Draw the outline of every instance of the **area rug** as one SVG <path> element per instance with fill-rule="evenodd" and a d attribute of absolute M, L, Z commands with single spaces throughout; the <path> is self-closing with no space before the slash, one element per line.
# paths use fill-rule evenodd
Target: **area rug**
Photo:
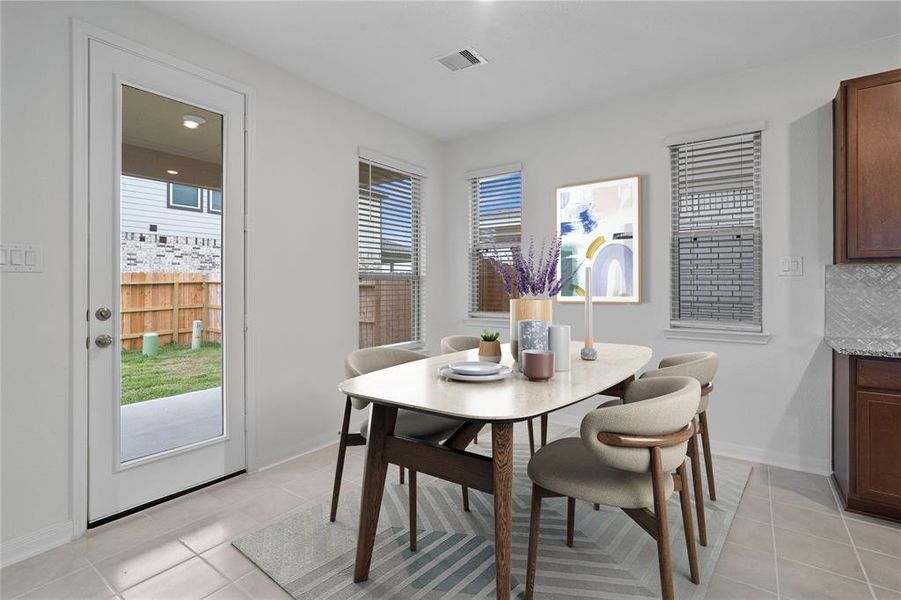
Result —
<path fill-rule="evenodd" d="M 359 508 L 359 487 L 344 485 L 337 522 L 328 522 L 329 502 L 292 514 L 283 520 L 234 541 L 233 545 L 295 599 L 334 599 L 407 598 L 413 599 L 494 598 L 493 497 L 471 490 L 471 513 L 462 512 L 460 486 L 420 474 L 418 485 L 418 552 L 411 552 L 408 547 L 407 486 L 401 486 L 389 471 L 368 582 L 355 584 L 352 580 Z M 656 543 L 620 510 L 603 507 L 596 512 L 590 504 L 577 502 L 574 548 L 565 546 L 566 510 L 565 499 L 544 499 L 541 524 L 536 593 L 536 598 L 580 598 L 639 599 L 660 597 Z M 670 499 L 668 509 L 673 556 L 673 577 L 677 599 L 703 598 L 751 470 L 749 464 L 723 459 L 716 461 L 717 502 L 705 502 L 709 546 L 698 547 L 701 585 L 690 583 L 681 514 L 676 493 Z M 516 444 L 513 500 L 512 597 L 523 597 L 528 537 L 531 484 L 526 474 L 529 453 L 527 444 Z M 470 450 L 488 455 L 491 447 L 484 442 Z M 574 429 L 562 431 L 560 437 L 578 435 Z"/>

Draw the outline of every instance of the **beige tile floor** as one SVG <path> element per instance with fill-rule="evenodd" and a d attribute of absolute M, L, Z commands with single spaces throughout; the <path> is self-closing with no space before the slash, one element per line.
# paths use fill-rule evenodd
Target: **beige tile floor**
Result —
<path fill-rule="evenodd" d="M 755 464 L 706 596 L 709 600 L 785 598 L 795 600 L 820 599 L 851 600 L 860 599 L 901 600 L 901 525 L 840 511 L 836 495 L 828 478 L 774 467 Z"/>
<path fill-rule="evenodd" d="M 330 496 L 336 448 L 331 446 L 259 473 L 242 476 L 93 530 L 81 539 L 6 568 L 0 572 L 0 597 L 5 598 L 51 599 L 69 598 L 178 599 L 205 598 L 215 599 L 288 598 L 284 592 L 229 544 L 231 539 Z M 808 600 L 813 598 L 901 600 L 901 526 L 840 512 L 827 478 L 772 467 L 755 466 L 710 586 L 709 599 L 731 598 Z M 345 472 L 346 486 L 360 485 L 364 448 L 350 448 Z"/>

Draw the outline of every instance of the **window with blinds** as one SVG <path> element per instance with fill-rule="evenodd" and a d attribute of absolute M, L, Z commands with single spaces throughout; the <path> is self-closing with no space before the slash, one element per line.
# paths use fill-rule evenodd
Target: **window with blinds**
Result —
<path fill-rule="evenodd" d="M 421 343 L 423 338 L 422 282 L 421 177 L 389 168 L 363 159 L 359 163 L 358 222 L 359 324 L 359 348 L 404 343 Z"/>
<path fill-rule="evenodd" d="M 522 178 L 521 171 L 470 177 L 471 231 L 470 256 L 470 314 L 476 316 L 487 313 L 509 313 L 509 295 L 505 293 L 502 280 L 496 273 L 487 256 L 496 254 L 500 260 L 510 260 L 511 248 L 521 243 L 521 220 Z"/>
<path fill-rule="evenodd" d="M 687 143 L 671 146 L 672 206 L 671 323 L 673 327 L 708 328 L 762 332 L 761 247 L 761 132 L 757 132 Z"/>

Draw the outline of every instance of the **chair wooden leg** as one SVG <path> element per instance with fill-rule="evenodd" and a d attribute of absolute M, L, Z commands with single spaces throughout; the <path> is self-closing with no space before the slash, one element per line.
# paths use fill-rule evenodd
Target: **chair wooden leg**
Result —
<path fill-rule="evenodd" d="M 416 471 L 410 470 L 408 486 L 409 490 L 409 523 L 410 531 L 409 546 L 411 551 L 417 551 L 417 486 Z"/>
<path fill-rule="evenodd" d="M 544 414 L 540 416 L 541 439 L 541 447 L 547 446 L 548 430 L 548 414 Z"/>
<path fill-rule="evenodd" d="M 699 413 L 700 423 L 700 435 L 702 441 L 708 488 L 709 494 L 711 501 L 715 501 L 716 497 L 713 467 L 713 459 L 710 445 L 708 421 L 706 411 Z"/>
<path fill-rule="evenodd" d="M 404 467 L 400 466 L 399 467 L 399 481 L 401 485 L 404 485 L 405 481 L 405 471 Z"/>
<path fill-rule="evenodd" d="M 527 573 L 525 596 L 526 600 L 531 600 L 534 595 L 534 589 L 537 564 L 537 553 L 539 536 L 541 504 L 542 500 L 538 486 L 533 484 L 532 491 L 530 523 L 530 530 L 528 546 Z"/>
<path fill-rule="evenodd" d="M 687 470 L 684 462 L 678 467 L 677 471 L 680 481 L 680 485 L 679 496 L 683 521 L 683 529 L 684 529 L 690 568 L 691 581 L 696 584 L 700 582 L 697 557 L 697 549 L 694 542 L 693 526 L 690 496 L 687 475 Z"/>
<path fill-rule="evenodd" d="M 574 544 L 574 529 L 575 507 L 575 498 L 571 497 L 567 497 L 567 530 L 566 545 L 571 548 Z"/>
<path fill-rule="evenodd" d="M 333 493 L 330 514 L 330 522 L 335 522 L 339 498 L 347 445 L 349 424 L 352 406 L 350 398 L 347 397 L 340 435 L 339 446 L 333 489 Z"/>
<path fill-rule="evenodd" d="M 527 422 L 528 436 L 529 442 L 530 456 L 534 456 L 535 452 L 535 445 L 534 432 L 533 419 L 529 419 Z"/>
<path fill-rule="evenodd" d="M 669 536 L 664 480 L 664 475 L 662 467 L 661 451 L 659 447 L 651 447 L 652 482 L 653 486 L 654 514 L 656 521 L 658 556 L 662 594 L 663 600 L 673 600 L 674 594 L 672 575 L 672 560 Z"/>
<path fill-rule="evenodd" d="M 698 448 L 697 436 L 693 436 L 689 441 L 688 451 L 691 462 L 692 476 L 694 492 L 694 498 L 698 523 L 699 537 L 699 543 L 703 546 L 707 546 L 706 519 L 704 509 L 704 495 L 702 481 L 700 460 Z"/>
<path fill-rule="evenodd" d="M 470 512 L 469 498 L 468 487 L 464 486 L 461 486 L 462 492 L 463 510 L 466 512 Z"/>
<path fill-rule="evenodd" d="M 475 444 L 478 444 L 478 434 L 477 432 L 474 436 L 474 440 L 473 440 Z"/>

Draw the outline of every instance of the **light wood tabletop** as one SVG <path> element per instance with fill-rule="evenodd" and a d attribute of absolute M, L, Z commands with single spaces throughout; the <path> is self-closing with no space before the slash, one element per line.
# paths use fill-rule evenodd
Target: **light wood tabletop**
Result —
<path fill-rule="evenodd" d="M 438 376 L 439 368 L 455 362 L 478 359 L 478 350 L 472 350 L 436 356 L 365 374 L 342 382 L 338 387 L 343 394 L 395 407 L 440 415 L 480 421 L 518 421 L 555 411 L 590 397 L 622 381 L 642 368 L 651 359 L 652 349 L 643 346 L 612 344 L 594 344 L 599 353 L 596 361 L 583 361 L 578 357 L 582 342 L 571 342 L 571 371 L 556 372 L 550 380 L 543 382 L 531 382 L 515 369 L 510 379 L 475 383 L 447 380 Z M 502 365 L 514 366 L 508 343 L 502 346 Z"/>
<path fill-rule="evenodd" d="M 617 394 L 651 358 L 651 348 L 631 345 L 595 344 L 599 354 L 596 361 L 582 361 L 579 357 L 580 342 L 571 344 L 571 371 L 557 373 L 547 382 L 531 382 L 515 370 L 509 379 L 491 382 L 469 383 L 445 380 L 438 375 L 439 368 L 453 362 L 478 359 L 476 350 L 441 355 L 388 368 L 344 381 L 338 387 L 346 396 L 370 400 L 372 407 L 366 439 L 367 453 L 364 473 L 354 574 L 354 582 L 368 580 L 388 463 L 410 470 L 411 518 L 411 540 L 415 538 L 415 473 L 425 473 L 462 485 L 494 495 L 496 598 L 510 599 L 511 573 L 513 459 L 513 423 L 550 413 L 603 392 Z M 461 424 L 450 437 L 440 444 L 394 435 L 399 409 L 458 418 Z M 491 425 L 492 455 L 488 457 L 465 451 L 467 447 L 485 424 Z M 509 345 L 503 347 L 503 364 L 513 366 Z"/>

